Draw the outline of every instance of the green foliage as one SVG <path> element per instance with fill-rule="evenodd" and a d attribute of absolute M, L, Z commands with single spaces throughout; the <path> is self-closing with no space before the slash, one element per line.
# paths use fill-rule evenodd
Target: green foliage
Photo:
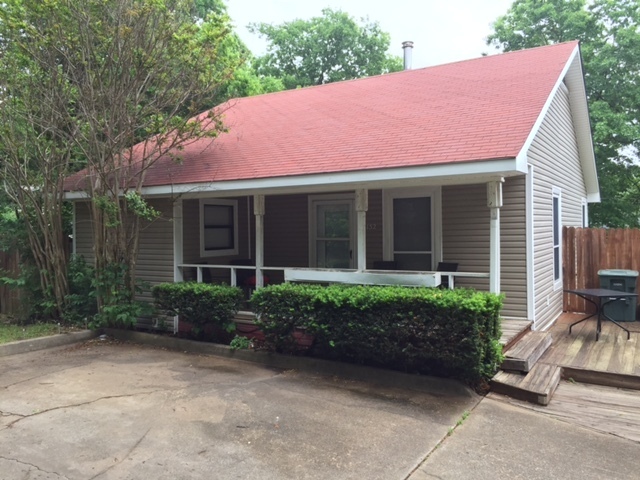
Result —
<path fill-rule="evenodd" d="M 144 285 L 138 284 L 134 293 L 132 293 L 126 280 L 129 270 L 126 264 L 109 264 L 101 271 L 96 272 L 92 282 L 93 295 L 101 300 L 102 304 L 90 324 L 92 328 L 106 327 L 123 328 L 133 328 L 137 322 L 138 318 L 152 313 L 152 307 L 148 303 L 136 300 L 135 294 L 141 294 Z"/>
<path fill-rule="evenodd" d="M 233 315 L 238 311 L 242 304 L 244 298 L 242 290 L 237 287 L 190 282 L 164 283 L 156 285 L 151 289 L 156 308 L 169 314 L 176 315 L 200 328 L 206 325 L 211 324 L 229 331 L 234 329 Z"/>
<path fill-rule="evenodd" d="M 60 325 L 49 323 L 36 323 L 38 324 L 26 325 L 0 325 L 0 344 L 23 340 L 54 335 L 60 333 Z"/>
<path fill-rule="evenodd" d="M 360 24 L 346 13 L 328 8 L 322 10 L 322 16 L 304 20 L 299 19 L 279 25 L 272 25 L 264 23 L 252 24 L 249 28 L 269 41 L 268 54 L 257 59 L 255 64 L 258 75 L 281 78 L 287 89 L 315 85 L 402 70 L 402 62 L 399 57 L 391 56 L 386 53 L 389 47 L 390 39 L 389 35 L 381 30 L 378 23 L 365 20 Z"/>
<path fill-rule="evenodd" d="M 265 334 L 267 346 L 277 351 L 286 351 L 291 342 L 290 337 L 294 327 L 304 327 L 307 333 L 315 335 L 316 339 L 312 354 L 323 357 L 413 372 L 457 378 L 475 385 L 491 377 L 501 360 L 499 312 L 502 306 L 502 297 L 470 290 L 451 290 L 397 287 L 332 285 L 327 287 L 307 284 L 280 284 L 266 287 L 255 292 L 251 301 L 254 310 L 259 316 L 258 323 Z"/>
<path fill-rule="evenodd" d="M 63 319 L 68 323 L 80 325 L 86 325 L 93 320 L 98 311 L 94 285 L 95 285 L 95 268 L 87 263 L 83 257 L 79 256 L 73 256 L 68 265 L 68 279 L 70 292 L 66 299 L 66 306 Z"/>
<path fill-rule="evenodd" d="M 516 0 L 504 16 L 498 18 L 494 24 L 494 33 L 488 37 L 488 43 L 505 52 L 578 39 L 581 43 L 596 158 L 601 191 L 602 203 L 593 206 L 590 211 L 590 223 L 594 226 L 623 227 L 640 227 L 640 158 L 638 154 L 640 145 L 640 3 L 635 0 Z"/>
<path fill-rule="evenodd" d="M 233 350 L 244 350 L 252 348 L 252 342 L 249 338 L 241 336 L 236 335 L 230 342 L 229 347 Z"/>
<path fill-rule="evenodd" d="M 129 191 L 124 195 L 127 205 L 128 211 L 132 213 L 138 217 L 148 221 L 152 221 L 160 216 L 160 212 L 152 207 L 145 199 L 143 199 L 139 193 L 135 191 Z"/>

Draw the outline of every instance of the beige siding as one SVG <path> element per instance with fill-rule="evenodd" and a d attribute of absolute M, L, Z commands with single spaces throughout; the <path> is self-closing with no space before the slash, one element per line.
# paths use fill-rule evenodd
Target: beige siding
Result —
<path fill-rule="evenodd" d="M 173 233 L 173 201 L 169 199 L 156 199 L 149 201 L 150 205 L 161 213 L 160 217 L 151 222 L 143 222 L 141 226 L 138 258 L 136 272 L 136 277 L 146 282 L 152 286 L 158 283 L 167 282 L 173 282 L 174 276 Z"/>
<path fill-rule="evenodd" d="M 534 166 L 533 204 L 534 214 L 534 257 L 535 269 L 534 273 L 535 291 L 535 327 L 540 328 L 555 320 L 562 310 L 562 287 L 554 288 L 553 274 L 552 193 L 553 186 L 561 189 L 562 224 L 569 226 L 580 226 L 582 221 L 582 199 L 586 197 L 584 182 L 571 115 L 567 89 L 563 86 L 558 92 L 537 135 L 532 144 L 528 156 L 528 162 Z"/>
<path fill-rule="evenodd" d="M 265 266 L 279 266 L 304 267 L 308 266 L 309 260 L 308 205 L 308 195 L 279 195 L 279 196 L 266 196 L 265 207 L 264 227 L 265 233 Z"/>
<path fill-rule="evenodd" d="M 503 206 L 500 211 L 501 223 L 501 289 L 505 294 L 505 306 L 502 313 L 504 317 L 527 319 L 527 275 L 526 252 L 526 175 L 506 179 L 503 188 Z"/>
<path fill-rule="evenodd" d="M 490 212 L 487 204 L 485 184 L 443 187 L 442 191 L 443 217 L 442 245 L 444 261 L 457 262 L 461 271 L 489 273 L 490 259 Z M 526 318 L 527 314 L 525 194 L 525 176 L 507 179 L 503 187 L 503 207 L 500 212 L 501 218 L 501 290 L 505 295 L 505 303 L 502 315 L 509 318 Z M 485 291 L 489 289 L 488 279 L 467 279 L 461 278 L 456 280 L 456 285 L 475 288 Z"/>
<path fill-rule="evenodd" d="M 81 256 L 89 263 L 94 263 L 93 234 L 93 228 L 88 202 L 75 202 L 75 236 L 74 240 L 75 246 L 75 251 L 76 255 Z"/>
<path fill-rule="evenodd" d="M 371 190 L 369 193 L 369 202 L 367 214 L 367 240 L 366 244 L 367 252 L 367 268 L 373 268 L 373 262 L 383 260 L 383 203 L 381 190 Z"/>
<path fill-rule="evenodd" d="M 140 244 L 136 272 L 137 278 L 152 285 L 163 282 L 172 282 L 174 278 L 173 255 L 173 202 L 169 199 L 150 200 L 150 205 L 161 213 L 160 217 L 152 222 L 142 222 L 140 234 Z M 75 241 L 76 254 L 85 258 L 88 262 L 93 263 L 95 259 L 93 244 L 93 227 L 88 202 L 76 202 L 75 227 L 76 236 Z M 149 298 L 149 293 L 145 292 L 141 298 Z"/>

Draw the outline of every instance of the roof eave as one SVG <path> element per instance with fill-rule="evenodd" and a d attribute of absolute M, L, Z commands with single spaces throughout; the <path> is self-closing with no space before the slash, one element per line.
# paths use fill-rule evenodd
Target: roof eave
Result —
<path fill-rule="evenodd" d="M 278 194 L 327 191 L 336 191 L 354 188 L 390 188 L 416 186 L 431 186 L 454 185 L 487 182 L 502 177 L 508 177 L 522 174 L 516 168 L 516 158 L 508 158 L 435 164 L 407 167 L 374 169 L 344 172 L 221 181 L 143 187 L 141 194 L 146 197 L 168 197 L 179 196 L 184 197 L 227 196 L 257 194 Z M 66 200 L 85 200 L 90 197 L 83 191 L 72 191 L 65 194 Z"/>

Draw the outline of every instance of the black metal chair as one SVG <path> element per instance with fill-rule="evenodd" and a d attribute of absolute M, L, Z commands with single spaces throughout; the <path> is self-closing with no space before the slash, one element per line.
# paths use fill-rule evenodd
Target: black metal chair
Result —
<path fill-rule="evenodd" d="M 376 270 L 397 270 L 397 262 L 395 261 L 384 261 L 378 260 L 380 261 L 374 261 L 373 264 L 373 269 Z"/>
<path fill-rule="evenodd" d="M 459 264 L 454 262 L 439 262 L 436 271 L 439 272 L 457 272 Z M 449 288 L 449 277 L 445 275 L 442 275 L 440 287 L 443 288 Z"/>

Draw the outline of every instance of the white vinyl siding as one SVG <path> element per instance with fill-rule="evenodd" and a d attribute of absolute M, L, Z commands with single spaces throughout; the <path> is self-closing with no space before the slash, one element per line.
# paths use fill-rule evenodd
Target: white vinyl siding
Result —
<path fill-rule="evenodd" d="M 534 329 L 543 328 L 556 319 L 562 311 L 562 288 L 556 288 L 554 280 L 553 225 L 553 186 L 562 191 L 561 210 L 561 226 L 581 226 L 583 221 L 582 214 L 582 207 L 586 192 L 579 156 L 575 132 L 573 126 L 567 88 L 563 84 L 558 91 L 536 136 L 528 152 L 528 162 L 534 166 L 535 170 L 533 189 L 534 258 L 535 308 L 536 315 Z"/>

